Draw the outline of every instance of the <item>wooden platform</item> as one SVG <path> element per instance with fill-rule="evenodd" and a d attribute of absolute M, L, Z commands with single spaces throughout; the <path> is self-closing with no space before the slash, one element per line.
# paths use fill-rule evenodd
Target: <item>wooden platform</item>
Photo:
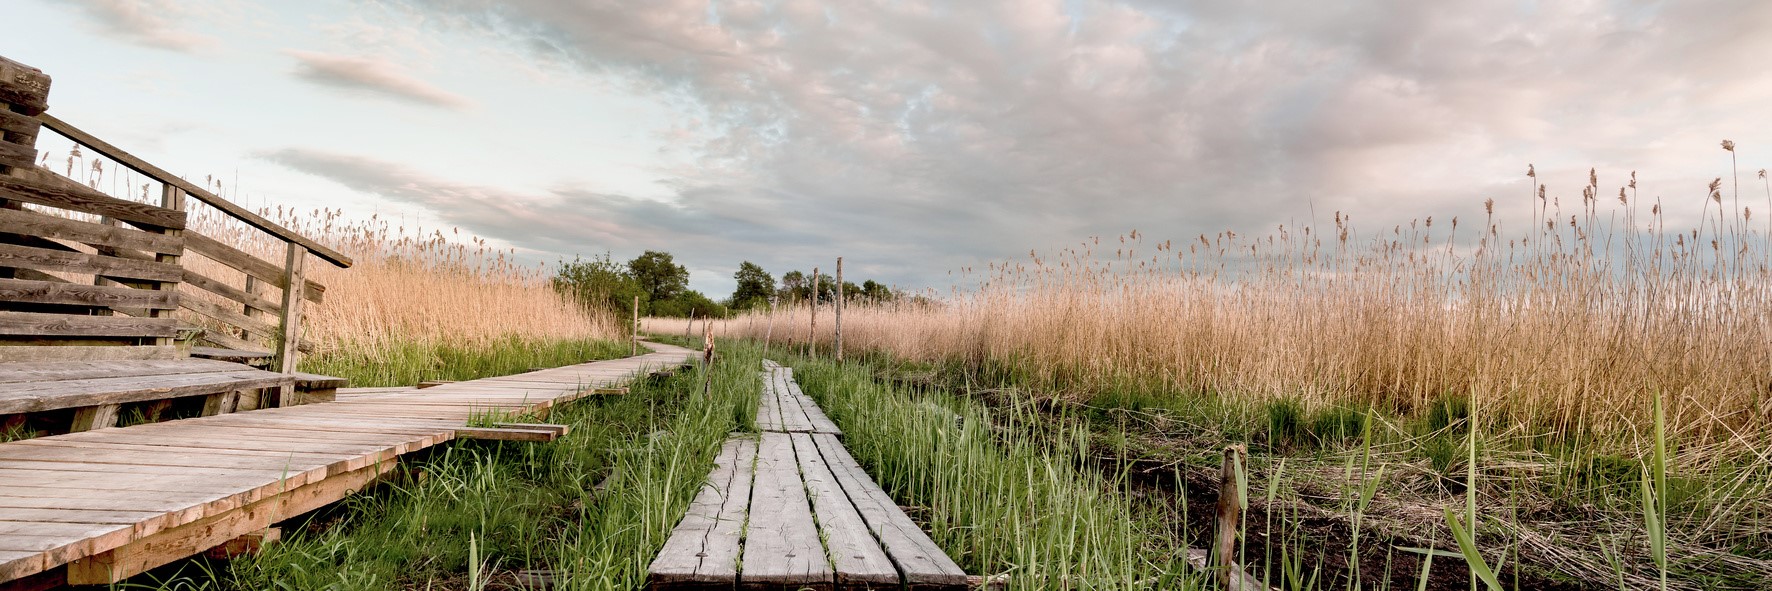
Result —
<path fill-rule="evenodd" d="M 104 584 L 182 558 L 333 502 L 372 483 L 395 467 L 399 456 L 454 439 L 470 423 L 499 423 L 520 415 L 545 416 L 552 407 L 656 369 L 686 363 L 696 352 L 678 347 L 648 344 L 655 352 L 631 358 L 589 363 L 497 378 L 454 383 L 427 389 L 349 395 L 338 401 L 62 435 L 0 444 L 0 584 L 44 572 L 35 579 L 64 572 L 70 584 Z"/>
<path fill-rule="evenodd" d="M 841 431 L 810 398 L 806 397 L 792 377 L 792 368 L 783 367 L 771 361 L 765 360 L 763 374 L 764 386 L 757 416 L 758 430 L 794 433 L 820 433 L 840 435 Z"/>
<path fill-rule="evenodd" d="M 648 589 L 809 589 L 817 591 L 860 589 L 966 589 L 968 577 L 861 468 L 834 433 L 765 431 L 760 436 L 740 435 L 727 440 L 707 481 L 649 569 Z M 799 393 L 787 369 L 770 365 L 765 372 L 765 384 L 773 383 L 780 401 L 794 399 L 802 410 L 818 411 L 811 400 L 779 392 Z"/>

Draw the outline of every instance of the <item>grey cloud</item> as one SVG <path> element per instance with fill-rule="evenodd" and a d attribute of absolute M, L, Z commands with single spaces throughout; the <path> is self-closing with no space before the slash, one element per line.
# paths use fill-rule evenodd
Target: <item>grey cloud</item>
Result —
<path fill-rule="evenodd" d="M 296 50 L 285 51 L 297 60 L 296 76 L 313 83 L 336 88 L 365 92 L 423 105 L 455 109 L 468 108 L 473 102 L 465 97 L 449 92 L 408 74 L 399 65 L 381 59 Z"/>
<path fill-rule="evenodd" d="M 185 52 L 195 51 L 216 44 L 215 38 L 190 32 L 179 25 L 177 21 L 188 13 L 172 0 L 72 0 L 71 3 L 77 5 L 107 33 L 134 43 L 154 48 Z"/>
<path fill-rule="evenodd" d="M 502 240 L 518 247 L 561 258 L 610 252 L 629 257 L 647 249 L 665 249 L 689 259 L 710 262 L 697 268 L 735 269 L 734 252 L 768 265 L 787 266 L 798 256 L 815 256 L 825 239 L 797 224 L 783 223 L 767 211 L 731 204 L 745 201 L 697 188 L 685 193 L 685 204 L 672 204 L 565 187 L 532 194 L 461 183 L 374 158 L 313 149 L 286 148 L 259 154 L 261 158 L 307 174 L 331 180 L 353 190 L 432 210 L 442 221 L 484 237 Z M 783 257 L 752 256 L 748 244 L 776 244 Z M 722 278 L 697 277 L 697 286 L 708 290 Z"/>
<path fill-rule="evenodd" d="M 1754 60 L 1771 51 L 1772 4 L 1749 0 L 1647 5 L 1632 3 L 1195 3 L 1032 0 L 838 3 L 681 0 L 565 3 L 542 0 L 439 0 L 410 6 L 456 26 L 481 31 L 595 74 L 618 75 L 706 120 L 692 131 L 699 167 L 673 172 L 680 196 L 671 213 L 680 221 L 742 220 L 747 230 L 724 234 L 738 259 L 783 247 L 778 235 L 798 236 L 780 257 L 848 254 L 895 270 L 895 279 L 936 283 L 945 269 L 1137 228 L 1149 236 L 1182 238 L 1229 228 L 1245 234 L 1340 209 L 1359 209 L 1360 219 L 1386 225 L 1413 217 L 1475 214 L 1483 198 L 1525 193 L 1524 164 L 1536 161 L 1553 188 L 1579 189 L 1590 165 L 1612 180 L 1684 152 L 1713 151 L 1718 127 L 1764 132 L 1758 106 L 1772 99 L 1772 83 Z M 1667 170 L 1670 191 L 1714 172 Z"/>

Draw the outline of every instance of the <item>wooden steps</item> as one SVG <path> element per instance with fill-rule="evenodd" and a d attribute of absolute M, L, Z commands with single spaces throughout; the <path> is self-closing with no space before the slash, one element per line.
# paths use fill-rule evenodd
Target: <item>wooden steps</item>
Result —
<path fill-rule="evenodd" d="M 759 411 L 759 424 L 805 431 L 764 430 L 759 436 L 736 435 L 725 443 L 707 480 L 649 569 L 647 589 L 804 589 L 824 591 L 859 589 L 967 589 L 968 577 L 868 475 L 843 446 L 831 424 L 828 432 L 815 432 L 809 411 L 818 409 L 793 383 L 789 369 L 767 364 L 763 409 Z M 786 402 L 801 412 L 799 421 L 780 411 Z M 767 411 L 773 390 L 776 411 Z"/>
<path fill-rule="evenodd" d="M 654 353 L 631 358 L 582 364 L 530 373 L 524 382 L 499 378 L 454 383 L 427 389 L 351 395 L 341 401 L 220 415 L 0 443 L 0 589 L 10 581 L 65 575 L 72 584 L 105 584 L 211 548 L 336 501 L 383 478 L 394 469 L 400 456 L 458 438 L 471 422 L 495 415 L 544 415 L 555 405 L 585 396 L 586 390 L 617 385 L 657 368 L 681 363 L 695 353 L 686 349 L 657 345 Z M 565 431 L 545 424 L 495 425 L 499 429 L 535 431 L 537 437 L 557 437 Z"/>

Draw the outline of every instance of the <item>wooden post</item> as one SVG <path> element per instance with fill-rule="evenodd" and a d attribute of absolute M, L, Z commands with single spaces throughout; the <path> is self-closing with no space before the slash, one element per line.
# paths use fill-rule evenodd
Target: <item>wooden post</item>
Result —
<path fill-rule="evenodd" d="M 778 302 L 778 296 L 773 294 L 769 298 L 767 311 L 768 317 L 764 342 L 763 355 L 766 359 L 771 342 L 774 317 L 774 308 Z"/>
<path fill-rule="evenodd" d="M 818 268 L 814 266 L 812 274 L 810 318 L 809 331 L 807 342 L 807 352 L 808 356 L 816 357 L 816 324 L 819 301 L 819 293 L 820 285 Z"/>
<path fill-rule="evenodd" d="M 837 257 L 836 266 L 836 300 L 834 304 L 834 319 L 835 335 L 834 340 L 835 358 L 840 364 L 843 360 L 842 323 L 842 313 L 844 305 L 843 257 Z"/>
<path fill-rule="evenodd" d="M 686 324 L 685 333 L 685 340 L 687 340 L 691 337 L 695 315 L 695 309 L 691 308 Z"/>
<path fill-rule="evenodd" d="M 169 184 L 163 184 L 161 199 L 161 207 L 183 212 L 187 209 L 185 194 L 183 190 Z M 180 264 L 180 255 L 157 254 L 155 261 L 176 266 Z M 165 310 L 155 309 L 149 311 L 149 316 L 153 318 L 172 317 L 177 310 Z M 176 344 L 172 338 L 161 337 L 154 340 L 156 345 L 171 345 Z M 155 287 L 160 290 L 176 289 L 176 284 L 162 282 Z M 184 230 L 164 230 L 165 234 L 172 236 L 181 236 Z"/>
<path fill-rule="evenodd" d="M 1223 589 L 1240 589 L 1242 574 L 1235 561 L 1236 542 L 1238 535 L 1238 520 L 1246 502 L 1241 491 L 1247 486 L 1240 481 L 1246 477 L 1245 469 L 1247 453 L 1244 445 L 1232 445 L 1225 448 L 1221 474 L 1221 489 L 1217 508 L 1216 533 L 1213 548 L 1216 569 Z"/>
<path fill-rule="evenodd" d="M 638 342 L 638 334 L 640 325 L 639 316 L 639 295 L 633 297 L 633 307 L 630 346 L 630 356 L 637 356 Z"/>
<path fill-rule="evenodd" d="M 307 247 L 292 242 L 287 243 L 285 271 L 286 285 L 284 289 L 281 314 L 279 321 L 280 335 L 277 348 L 277 371 L 290 374 L 297 370 L 305 285 L 305 264 L 308 252 Z M 284 406 L 294 400 L 294 385 L 277 388 L 275 407 Z M 261 406 L 273 406 L 261 402 Z"/>
<path fill-rule="evenodd" d="M 0 125 L 5 128 L 0 131 L 0 175 L 12 174 L 14 167 L 21 173 L 33 169 L 36 158 L 35 141 L 41 125 L 35 116 L 48 108 L 47 97 L 52 79 L 38 69 L 0 57 Z"/>

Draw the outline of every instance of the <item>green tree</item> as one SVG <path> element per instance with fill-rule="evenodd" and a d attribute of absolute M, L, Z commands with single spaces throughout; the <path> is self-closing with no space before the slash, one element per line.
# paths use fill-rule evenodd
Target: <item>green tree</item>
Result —
<path fill-rule="evenodd" d="M 893 301 L 893 296 L 892 291 L 885 285 L 870 279 L 865 281 L 861 287 L 860 296 L 867 301 L 874 303 L 883 303 Z"/>
<path fill-rule="evenodd" d="M 672 255 L 665 252 L 649 250 L 627 263 L 629 273 L 647 295 L 650 302 L 661 302 L 673 299 L 686 290 L 689 276 L 686 268 L 674 263 Z"/>
<path fill-rule="evenodd" d="M 781 283 L 778 295 L 784 304 L 803 301 L 807 300 L 810 296 L 810 285 L 806 278 L 804 273 L 796 270 L 784 274 L 781 278 Z"/>
<path fill-rule="evenodd" d="M 652 315 L 666 317 L 688 317 L 692 315 L 698 318 L 708 317 L 721 318 L 728 316 L 728 310 L 725 306 L 713 301 L 700 292 L 692 290 L 685 290 L 672 299 L 658 302 L 653 305 Z"/>
<path fill-rule="evenodd" d="M 635 295 L 645 299 L 646 294 L 624 265 L 614 262 L 609 254 L 605 253 L 588 261 L 576 258 L 570 263 L 562 262 L 551 282 L 554 288 L 589 308 L 601 308 L 616 311 L 625 316 L 629 311 Z"/>
<path fill-rule="evenodd" d="M 775 279 L 758 265 L 745 260 L 734 275 L 737 285 L 730 301 L 732 309 L 742 310 L 766 303 L 769 297 L 775 293 Z"/>

